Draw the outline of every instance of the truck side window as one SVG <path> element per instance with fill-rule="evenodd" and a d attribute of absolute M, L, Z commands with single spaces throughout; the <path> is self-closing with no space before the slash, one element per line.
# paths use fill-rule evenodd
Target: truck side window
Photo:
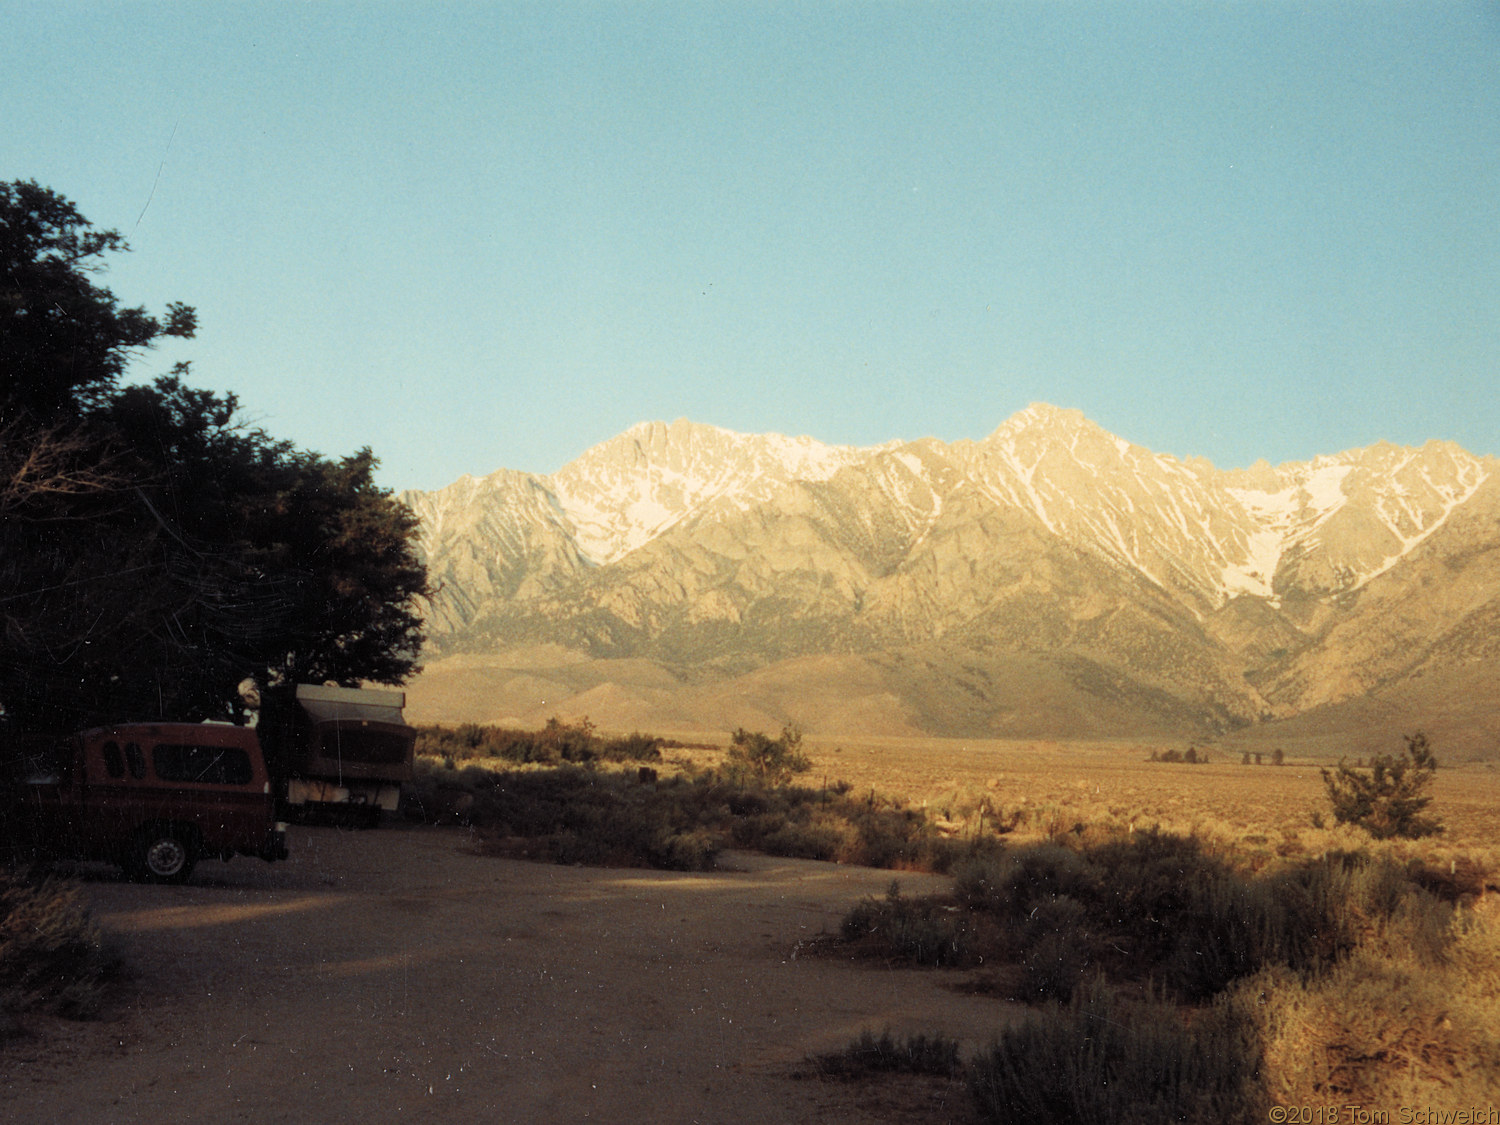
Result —
<path fill-rule="evenodd" d="M 125 767 L 120 748 L 115 741 L 107 741 L 102 748 L 105 765 L 108 776 L 113 779 L 123 778 L 125 774 Z"/>
<path fill-rule="evenodd" d="M 125 754 L 128 765 L 130 776 L 136 780 L 144 779 L 146 775 L 145 759 L 139 744 L 132 742 L 125 745 Z"/>
<path fill-rule="evenodd" d="M 248 753 L 240 748 L 183 744 L 156 744 L 152 751 L 152 760 L 156 775 L 163 780 L 215 784 L 244 785 L 252 780 L 253 770 Z"/>

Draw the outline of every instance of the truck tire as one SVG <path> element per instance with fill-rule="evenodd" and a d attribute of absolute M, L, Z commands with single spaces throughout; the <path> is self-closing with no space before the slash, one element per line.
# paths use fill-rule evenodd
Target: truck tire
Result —
<path fill-rule="evenodd" d="M 143 831 L 137 836 L 127 868 L 132 877 L 140 881 L 162 884 L 180 884 L 190 876 L 197 858 L 192 842 L 185 832 L 169 827 L 157 827 Z"/>

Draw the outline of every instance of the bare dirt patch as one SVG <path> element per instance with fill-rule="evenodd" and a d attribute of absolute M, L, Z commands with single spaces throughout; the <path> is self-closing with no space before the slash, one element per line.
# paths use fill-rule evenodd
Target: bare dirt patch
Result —
<path fill-rule="evenodd" d="M 991 997 L 957 995 L 947 974 L 805 956 L 808 940 L 832 930 L 852 902 L 889 886 L 891 872 L 733 853 L 709 874 L 558 867 L 476 856 L 463 830 L 394 828 L 361 833 L 294 827 L 289 863 L 205 862 L 187 887 L 134 886 L 101 869 L 85 871 L 85 898 L 136 972 L 109 1018 L 89 1024 L 55 1022 L 0 1048 L 0 1104 L 11 1123 L 487 1121 L 833 1122 L 972 1119 L 964 1090 L 954 1083 L 849 1083 L 808 1077 L 807 1055 L 843 1047 L 863 1028 L 945 1032 L 972 1050 L 988 1042 L 1011 1011 Z M 907 894 L 944 890 L 946 878 L 900 874 Z"/>

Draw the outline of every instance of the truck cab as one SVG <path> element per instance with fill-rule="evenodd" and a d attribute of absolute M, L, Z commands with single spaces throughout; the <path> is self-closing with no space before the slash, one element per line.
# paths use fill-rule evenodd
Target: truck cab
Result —
<path fill-rule="evenodd" d="M 250 855 L 270 862 L 287 858 L 286 825 L 277 821 L 270 777 L 254 730 L 230 725 L 181 723 L 136 723 L 94 728 L 71 736 L 57 745 L 46 768 L 31 773 L 21 788 L 21 807 L 14 810 L 21 832 L 39 859 L 98 859 L 122 865 L 131 877 L 150 882 L 177 883 L 187 880 L 199 858 Z"/>

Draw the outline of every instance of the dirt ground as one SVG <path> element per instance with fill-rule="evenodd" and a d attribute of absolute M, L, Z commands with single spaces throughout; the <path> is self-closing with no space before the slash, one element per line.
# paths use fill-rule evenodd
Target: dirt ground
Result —
<path fill-rule="evenodd" d="M 363 832 L 293 827 L 288 863 L 205 861 L 185 887 L 134 886 L 103 867 L 83 871 L 85 898 L 134 971 L 115 1010 L 93 1023 L 47 1022 L 33 1036 L 0 1047 L 0 1117 L 12 1125 L 162 1122 L 766 1122 L 970 1121 L 967 1095 L 956 1083 L 898 1080 L 843 1082 L 807 1076 L 808 1053 L 841 1048 L 862 1030 L 944 1031 L 972 1050 L 988 1042 L 1011 1012 L 996 1000 L 954 991 L 952 975 L 807 955 L 808 939 L 837 929 L 839 918 L 861 896 L 885 892 L 891 872 L 733 853 L 710 875 L 559 867 L 478 856 L 464 830 L 402 827 Z M 946 885 L 936 876 L 900 875 L 904 893 L 923 893 Z"/>

